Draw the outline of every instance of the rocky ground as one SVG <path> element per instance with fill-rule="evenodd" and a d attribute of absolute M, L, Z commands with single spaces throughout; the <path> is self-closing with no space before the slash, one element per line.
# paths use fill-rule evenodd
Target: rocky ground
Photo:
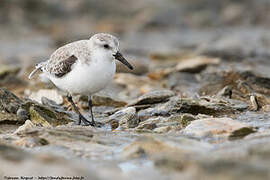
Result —
<path fill-rule="evenodd" d="M 162 1 L 140 0 L 135 2 L 119 1 L 69 1 L 65 3 L 58 1 L 28 1 L 3 1 L 0 13 L 1 28 L 0 49 L 0 177 L 15 176 L 53 176 L 74 177 L 89 179 L 226 179 L 270 179 L 270 62 L 269 58 L 270 34 L 267 30 L 270 17 L 269 11 L 270 5 L 269 1 L 216 1 L 212 0 L 196 1 Z M 37 77 L 30 81 L 27 77 L 35 63 L 46 59 L 54 49 L 68 42 L 89 37 L 89 32 L 101 32 L 112 32 L 120 38 L 123 53 L 135 67 L 135 71 L 128 71 L 122 64 L 117 65 L 118 72 L 113 81 L 105 90 L 93 96 L 94 108 L 94 116 L 102 127 L 98 128 L 72 125 L 77 117 L 66 100 L 64 93 L 57 91 L 50 82 L 41 82 L 42 78 Z M 86 97 L 78 96 L 75 101 L 83 111 L 85 116 L 89 118 Z"/>

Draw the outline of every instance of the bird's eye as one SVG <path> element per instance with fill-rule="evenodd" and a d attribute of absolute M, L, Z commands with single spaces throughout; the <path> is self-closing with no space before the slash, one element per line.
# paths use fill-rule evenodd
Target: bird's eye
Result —
<path fill-rule="evenodd" d="M 106 45 L 105 43 L 104 48 L 109 49 L 109 45 L 107 43 Z"/>

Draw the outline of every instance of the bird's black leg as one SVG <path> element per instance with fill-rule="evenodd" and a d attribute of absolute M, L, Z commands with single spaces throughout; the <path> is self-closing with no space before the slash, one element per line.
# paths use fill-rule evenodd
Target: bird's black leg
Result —
<path fill-rule="evenodd" d="M 90 113 L 91 114 L 92 122 L 90 122 L 94 125 L 96 125 L 96 123 L 95 123 L 92 109 L 93 105 L 91 96 L 88 96 L 88 100 Z"/>
<path fill-rule="evenodd" d="M 79 115 L 79 119 L 74 123 L 77 125 L 82 125 L 81 123 L 83 121 L 84 124 L 83 125 L 88 125 L 94 126 L 94 124 L 93 124 L 84 117 L 80 112 L 78 108 L 75 104 L 73 100 L 71 95 L 67 95 L 67 98 L 68 100 L 71 104 L 76 113 Z"/>

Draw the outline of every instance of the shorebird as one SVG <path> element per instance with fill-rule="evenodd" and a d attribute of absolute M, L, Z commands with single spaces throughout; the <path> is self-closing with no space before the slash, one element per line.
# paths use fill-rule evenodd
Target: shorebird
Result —
<path fill-rule="evenodd" d="M 108 83 L 113 79 L 116 69 L 115 59 L 120 61 L 130 69 L 133 69 L 132 65 L 125 59 L 119 51 L 119 42 L 117 38 L 109 34 L 99 33 L 94 35 L 89 39 L 76 41 L 65 45 L 57 49 L 50 57 L 47 61 L 37 64 L 29 76 L 30 80 L 36 72 L 41 71 L 43 76 L 47 78 L 59 89 L 67 93 L 67 99 L 71 104 L 73 108 L 79 117 L 75 124 L 80 125 L 89 125 L 94 126 L 96 125 L 93 114 L 92 107 L 93 107 L 91 95 L 105 88 Z M 87 95 L 88 97 L 89 106 L 92 122 L 88 121 L 80 112 L 78 108 L 71 97 L 78 94 Z"/>

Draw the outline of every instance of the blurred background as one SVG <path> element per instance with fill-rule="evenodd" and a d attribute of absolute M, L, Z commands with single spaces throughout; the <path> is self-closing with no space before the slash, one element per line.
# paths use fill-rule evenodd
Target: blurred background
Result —
<path fill-rule="evenodd" d="M 166 1 L 158 0 L 113 0 L 109 1 L 101 0 L 68 0 L 64 1 L 56 0 L 1 0 L 0 5 L 0 62 L 11 63 L 29 64 L 47 59 L 56 48 L 69 42 L 81 39 L 86 39 L 97 32 L 106 32 L 111 33 L 120 38 L 121 44 L 121 48 L 130 59 L 141 65 L 142 70 L 138 67 L 136 73 L 141 74 L 146 72 L 149 55 L 157 53 L 173 53 L 185 50 L 191 50 L 203 54 L 208 54 L 218 56 L 224 56 L 230 59 L 234 56 L 241 57 L 247 57 L 260 55 L 264 56 L 268 56 L 268 50 L 270 43 L 270 34 L 268 30 L 270 22 L 270 1 L 266 0 L 224 0 L 220 1 L 212 0 L 170 0 Z"/>

